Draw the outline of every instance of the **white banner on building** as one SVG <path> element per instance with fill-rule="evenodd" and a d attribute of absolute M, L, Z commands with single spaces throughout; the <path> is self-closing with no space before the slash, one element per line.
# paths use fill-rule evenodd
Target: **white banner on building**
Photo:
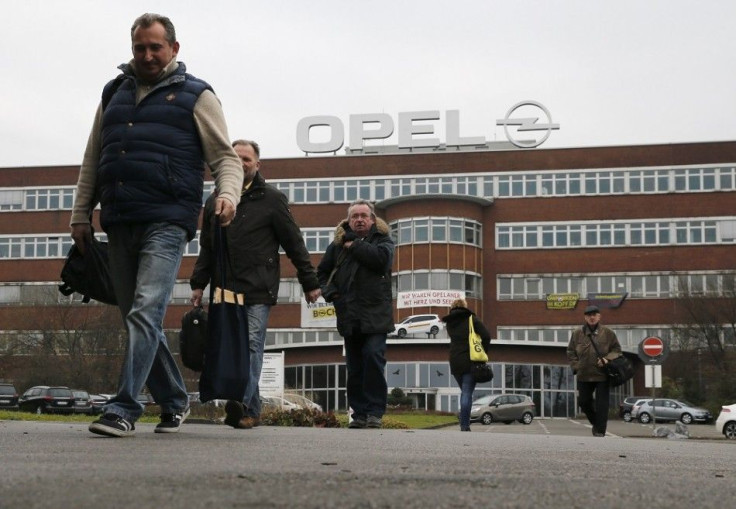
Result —
<path fill-rule="evenodd" d="M 259 381 L 259 392 L 263 394 L 270 394 L 283 396 L 284 388 L 284 352 L 264 352 L 262 369 Z"/>
<path fill-rule="evenodd" d="M 397 297 L 397 309 L 407 308 L 431 306 L 445 307 L 449 307 L 454 300 L 465 297 L 465 292 L 461 291 L 441 290 L 424 290 L 420 291 L 398 292 Z"/>
<path fill-rule="evenodd" d="M 332 303 L 326 303 L 321 296 L 315 303 L 309 304 L 304 300 L 301 301 L 301 328 L 336 328 L 336 320 L 335 309 Z"/>

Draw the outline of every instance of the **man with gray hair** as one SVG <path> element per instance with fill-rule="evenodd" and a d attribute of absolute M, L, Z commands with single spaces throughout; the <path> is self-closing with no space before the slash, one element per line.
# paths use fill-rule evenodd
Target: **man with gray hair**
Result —
<path fill-rule="evenodd" d="M 314 303 L 320 296 L 320 285 L 299 227 L 292 216 L 286 196 L 261 176 L 260 146 L 254 141 L 241 139 L 233 142 L 233 146 L 240 159 L 244 176 L 242 194 L 232 225 L 225 231 L 230 259 L 227 284 L 243 293 L 248 317 L 248 331 L 250 358 L 250 367 L 246 392 L 243 401 L 227 400 L 225 423 L 237 429 L 250 429 L 260 424 L 261 406 L 259 390 L 259 381 L 263 363 L 267 325 L 271 307 L 277 303 L 280 280 L 280 259 L 279 248 L 283 247 L 285 253 L 296 269 L 298 279 L 308 303 Z M 215 230 L 215 207 L 217 195 L 213 194 L 206 202 L 200 240 L 200 252 L 190 280 L 192 291 L 191 301 L 194 306 L 201 305 L 204 288 L 220 277 L 216 270 L 214 246 Z"/>
<path fill-rule="evenodd" d="M 172 23 L 166 16 L 147 13 L 136 19 L 131 28 L 132 60 L 120 66 L 122 73 L 104 87 L 80 170 L 71 219 L 71 236 L 82 254 L 91 241 L 91 215 L 97 203 L 101 205 L 100 222 L 109 239 L 109 258 L 115 296 L 128 334 L 128 347 L 123 361 L 117 394 L 105 405 L 102 416 L 90 425 L 90 431 L 104 436 L 121 437 L 132 435 L 143 408 L 136 398 L 146 384 L 161 411 L 161 422 L 154 428 L 157 433 L 178 432 L 189 411 L 187 393 L 183 379 L 163 332 L 163 321 L 186 245 L 195 237 L 201 208 L 205 165 L 209 166 L 217 188 L 215 213 L 225 227 L 232 221 L 239 200 L 243 177 L 238 158 L 231 146 L 221 106 L 209 84 L 187 73 L 185 64 L 176 60 L 180 46 Z"/>
<path fill-rule="evenodd" d="M 356 200 L 348 207 L 348 217 L 337 226 L 333 242 L 329 245 L 317 270 L 324 298 L 334 303 L 338 332 L 344 337 L 347 368 L 347 389 L 348 403 L 353 413 L 349 428 L 380 428 L 387 401 L 387 385 L 384 374 L 387 333 L 394 331 L 391 283 L 391 273 L 395 246 L 389 235 L 389 227 L 384 221 L 376 217 L 373 204 L 365 200 Z"/>

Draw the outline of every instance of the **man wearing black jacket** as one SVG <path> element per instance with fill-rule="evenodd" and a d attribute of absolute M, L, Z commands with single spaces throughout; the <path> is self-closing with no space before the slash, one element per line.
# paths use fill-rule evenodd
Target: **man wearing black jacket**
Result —
<path fill-rule="evenodd" d="M 328 247 L 318 267 L 318 274 L 325 299 L 334 302 L 338 332 L 344 337 L 347 366 L 347 388 L 348 404 L 354 413 L 349 428 L 380 428 L 387 401 L 387 387 L 384 372 L 387 333 L 394 331 L 391 284 L 391 270 L 394 252 L 394 244 L 389 235 L 389 227 L 384 221 L 376 217 L 373 204 L 365 200 L 356 200 L 349 206 L 347 219 L 341 221 L 336 230 L 334 240 Z"/>
<path fill-rule="evenodd" d="M 250 352 L 250 369 L 248 386 L 243 402 L 227 401 L 225 423 L 235 428 L 248 429 L 259 425 L 261 408 L 258 384 L 262 367 L 266 330 L 270 309 L 277 301 L 280 278 L 279 247 L 283 247 L 286 254 L 294 265 L 307 302 L 314 303 L 321 294 L 319 282 L 299 228 L 291 214 L 286 196 L 276 188 L 268 184 L 260 173 L 260 150 L 256 141 L 236 140 L 232 145 L 241 160 L 244 174 L 243 190 L 233 223 L 225 230 L 229 253 L 228 276 L 232 278 L 233 288 L 244 294 L 248 317 Z M 201 305 L 203 291 L 212 280 L 217 281 L 213 232 L 215 225 L 214 205 L 216 197 L 213 193 L 206 202 L 200 240 L 200 251 L 190 282 L 192 293 L 191 301 L 194 306 Z"/>

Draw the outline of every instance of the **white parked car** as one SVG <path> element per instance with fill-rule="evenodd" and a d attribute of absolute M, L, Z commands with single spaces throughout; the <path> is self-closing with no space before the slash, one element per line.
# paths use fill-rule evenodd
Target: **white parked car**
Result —
<path fill-rule="evenodd" d="M 722 433 L 727 439 L 736 439 L 736 404 L 726 406 L 722 406 L 720 413 L 715 423 L 716 430 Z"/>
<path fill-rule="evenodd" d="M 428 334 L 434 336 L 444 328 L 444 324 L 436 314 L 424 314 L 422 315 L 413 315 L 408 317 L 400 323 L 395 324 L 395 329 L 394 334 L 400 338 L 404 338 L 409 334 Z"/>
<path fill-rule="evenodd" d="M 284 393 L 283 395 L 284 399 L 301 407 L 310 409 L 322 412 L 323 410 L 321 406 L 302 395 L 294 393 Z"/>
<path fill-rule="evenodd" d="M 302 406 L 292 402 L 279 396 L 273 395 L 260 395 L 262 407 L 268 407 L 282 410 L 287 411 L 297 409 L 301 409 Z"/>

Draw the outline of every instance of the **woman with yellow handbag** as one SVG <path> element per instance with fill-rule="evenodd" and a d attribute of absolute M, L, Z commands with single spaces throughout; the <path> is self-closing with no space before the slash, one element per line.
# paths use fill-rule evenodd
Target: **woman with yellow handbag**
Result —
<path fill-rule="evenodd" d="M 451 340 L 449 354 L 449 359 L 451 371 L 461 389 L 460 407 L 460 423 L 461 431 L 470 431 L 470 414 L 476 381 L 472 371 L 473 362 L 486 362 L 491 340 L 489 331 L 473 312 L 468 309 L 466 299 L 457 299 L 452 304 L 448 315 L 442 318 Z M 476 348 L 471 349 L 471 340 L 470 336 L 471 326 L 476 335 L 480 336 L 481 352 Z M 477 361 L 471 360 L 471 351 L 478 356 Z"/>

